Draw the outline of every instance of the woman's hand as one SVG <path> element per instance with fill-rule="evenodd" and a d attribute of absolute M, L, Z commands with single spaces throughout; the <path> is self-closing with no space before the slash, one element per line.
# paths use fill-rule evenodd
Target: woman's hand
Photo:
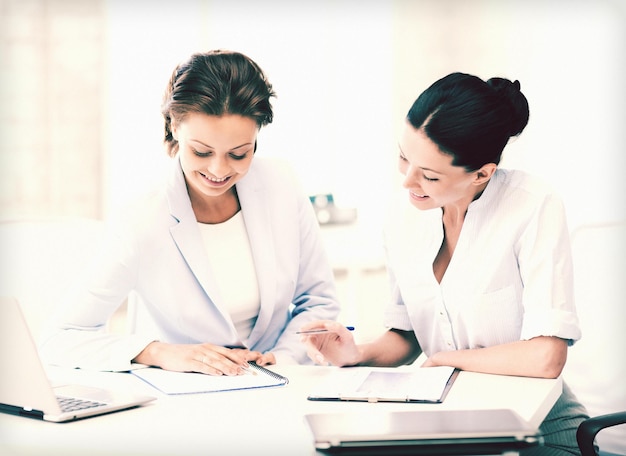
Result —
<path fill-rule="evenodd" d="M 276 361 L 272 353 L 262 353 L 241 348 L 227 348 L 207 343 L 201 344 L 171 344 L 159 342 L 152 342 L 132 361 L 158 367 L 167 370 L 183 372 L 196 372 L 211 375 L 227 375 L 231 376 L 244 374 L 248 366 L 248 361 L 254 361 L 261 365 L 272 364 Z"/>
<path fill-rule="evenodd" d="M 325 365 L 329 363 L 336 366 L 349 366 L 358 364 L 361 357 L 361 353 L 359 348 L 355 342 L 352 333 L 338 322 L 334 321 L 321 320 L 307 323 L 300 328 L 301 331 L 324 330 L 328 332 L 313 334 L 303 334 L 301 340 L 307 347 L 307 353 L 310 359 L 317 364 Z"/>
<path fill-rule="evenodd" d="M 259 366 L 271 365 L 276 364 L 276 359 L 274 354 L 270 352 L 262 353 L 256 351 L 252 351 L 245 349 L 232 349 L 235 350 L 241 350 L 246 358 L 247 361 L 251 361 L 255 362 Z"/>

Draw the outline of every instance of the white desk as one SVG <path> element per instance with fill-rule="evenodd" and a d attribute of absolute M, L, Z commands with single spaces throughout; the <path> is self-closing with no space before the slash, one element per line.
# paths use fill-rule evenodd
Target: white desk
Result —
<path fill-rule="evenodd" d="M 539 426 L 563 390 L 561 380 L 533 379 L 461 372 L 443 404 L 346 403 L 307 401 L 307 394 L 333 367 L 305 366 L 272 366 L 275 371 L 288 377 L 291 383 L 284 387 L 206 394 L 166 396 L 130 374 L 97 373 L 74 370 L 51 369 L 50 375 L 53 380 L 65 380 L 83 384 L 125 388 L 157 396 L 157 401 L 142 407 L 64 424 L 49 423 L 0 413 L 0 452 L 3 456 L 24 455 L 125 455 L 201 455 L 213 454 L 238 456 L 251 455 L 301 456 L 317 454 L 313 446 L 312 437 L 304 420 L 304 413 L 347 412 L 369 413 L 375 410 L 468 409 L 512 408 L 531 424 Z"/>

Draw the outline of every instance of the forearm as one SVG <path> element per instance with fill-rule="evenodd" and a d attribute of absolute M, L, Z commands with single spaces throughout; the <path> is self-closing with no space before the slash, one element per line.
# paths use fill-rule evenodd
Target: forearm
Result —
<path fill-rule="evenodd" d="M 360 357 L 358 365 L 370 366 L 393 367 L 412 363 L 422 353 L 413 331 L 401 331 L 392 329 L 384 333 L 375 340 L 369 343 L 359 345 Z"/>
<path fill-rule="evenodd" d="M 432 355 L 425 365 L 443 365 L 452 366 L 467 371 L 506 375 L 546 378 L 555 378 L 560 375 L 567 357 L 567 342 L 561 338 L 541 336 L 528 340 L 521 341 L 484 348 L 439 352 Z"/>
<path fill-rule="evenodd" d="M 68 367 L 104 371 L 126 371 L 132 368 L 131 359 L 150 343 L 150 338 L 134 335 L 119 335 L 76 329 L 65 329 L 57 332 L 44 339 L 40 345 L 40 353 L 46 363 Z"/>

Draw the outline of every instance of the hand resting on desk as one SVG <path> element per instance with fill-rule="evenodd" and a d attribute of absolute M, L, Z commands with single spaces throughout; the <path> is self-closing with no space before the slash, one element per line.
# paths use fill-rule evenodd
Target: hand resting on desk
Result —
<path fill-rule="evenodd" d="M 227 348 L 207 343 L 201 344 L 170 344 L 155 341 L 149 344 L 133 361 L 139 363 L 159 367 L 166 370 L 182 372 L 196 372 L 211 375 L 227 375 L 231 376 L 244 374 L 248 366 L 248 361 L 253 361 L 262 366 L 276 363 L 275 356 L 270 352 L 263 354 L 257 351 L 253 351 L 243 348 Z"/>

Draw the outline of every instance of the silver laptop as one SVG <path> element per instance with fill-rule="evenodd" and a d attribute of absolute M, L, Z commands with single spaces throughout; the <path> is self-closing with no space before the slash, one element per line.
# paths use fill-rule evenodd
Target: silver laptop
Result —
<path fill-rule="evenodd" d="M 130 408 L 152 401 L 156 397 L 135 395 L 79 385 L 67 385 L 52 387 L 38 354 L 37 348 L 18 302 L 15 298 L 0 297 L 0 364 L 2 368 L 0 379 L 0 411 L 12 414 L 56 422 L 64 422 Z"/>
<path fill-rule="evenodd" d="M 533 428 L 514 411 L 507 409 L 475 410 L 369 411 L 365 413 L 322 413 L 308 414 L 305 418 L 313 436 L 316 449 L 326 453 L 382 455 L 399 454 L 422 454 L 426 455 L 445 454 L 500 454 L 506 451 L 514 452 L 528 447 L 542 444 L 543 440 L 537 428 Z"/>

